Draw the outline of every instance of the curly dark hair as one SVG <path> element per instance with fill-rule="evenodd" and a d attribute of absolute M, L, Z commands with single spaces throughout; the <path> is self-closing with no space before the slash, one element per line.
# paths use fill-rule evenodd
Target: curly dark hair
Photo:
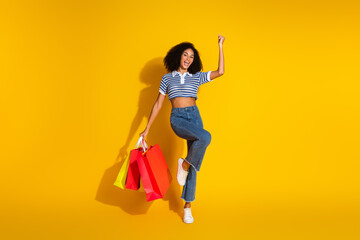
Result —
<path fill-rule="evenodd" d="M 195 48 L 193 44 L 189 42 L 183 42 L 171 48 L 168 52 L 165 58 L 163 59 L 164 65 L 168 72 L 171 72 L 178 69 L 180 65 L 181 56 L 185 50 L 190 48 L 193 50 L 194 54 L 194 59 L 188 70 L 189 73 L 194 74 L 197 72 L 201 71 L 203 68 L 199 53 Z"/>

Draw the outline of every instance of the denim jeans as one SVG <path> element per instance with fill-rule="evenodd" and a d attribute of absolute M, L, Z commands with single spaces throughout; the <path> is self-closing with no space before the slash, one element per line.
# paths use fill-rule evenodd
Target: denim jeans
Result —
<path fill-rule="evenodd" d="M 197 105 L 183 108 L 173 108 L 171 112 L 170 120 L 171 126 L 176 135 L 183 139 L 187 140 L 187 157 L 184 159 L 190 164 L 189 171 L 183 190 L 181 198 L 187 202 L 191 202 L 195 200 L 196 181 L 197 173 L 200 169 L 205 153 L 207 147 L 211 141 L 211 134 L 203 128 L 202 120 Z"/>

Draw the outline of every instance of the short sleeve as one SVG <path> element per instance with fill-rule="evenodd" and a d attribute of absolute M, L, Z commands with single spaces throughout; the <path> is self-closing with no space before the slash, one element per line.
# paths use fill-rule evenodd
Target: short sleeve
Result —
<path fill-rule="evenodd" d="M 161 82 L 160 83 L 159 92 L 164 95 L 166 95 L 167 92 L 168 80 L 169 79 L 165 78 L 165 74 L 162 78 Z"/>
<path fill-rule="evenodd" d="M 210 78 L 210 73 L 213 71 L 210 71 L 206 72 L 199 72 L 199 76 L 200 84 L 201 85 L 208 82 L 213 81 Z"/>

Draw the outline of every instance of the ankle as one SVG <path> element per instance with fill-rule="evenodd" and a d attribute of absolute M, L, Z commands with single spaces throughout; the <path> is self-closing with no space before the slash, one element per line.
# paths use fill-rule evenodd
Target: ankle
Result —
<path fill-rule="evenodd" d="M 190 164 L 188 163 L 184 160 L 182 164 L 182 166 L 183 170 L 188 171 Z"/>

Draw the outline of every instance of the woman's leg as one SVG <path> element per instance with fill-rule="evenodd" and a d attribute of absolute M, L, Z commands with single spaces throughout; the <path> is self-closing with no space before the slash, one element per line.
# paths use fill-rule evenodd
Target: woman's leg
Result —
<path fill-rule="evenodd" d="M 185 119 L 181 118 L 177 118 L 170 124 L 176 134 L 180 137 L 184 139 L 192 141 L 192 143 L 189 147 L 188 154 L 185 160 L 198 171 L 200 170 L 201 164 L 204 157 L 207 146 L 211 143 L 211 134 L 200 126 L 194 123 L 190 122 Z"/>
<path fill-rule="evenodd" d="M 180 197 L 186 201 L 184 208 L 192 206 L 191 205 L 190 202 L 194 201 L 195 199 L 196 182 L 197 176 L 196 169 L 195 171 L 194 167 L 190 166 L 188 170 L 189 172 L 184 186 L 183 187 L 182 196 Z M 187 140 L 187 144 L 188 150 L 189 151 L 194 141 Z"/>
<path fill-rule="evenodd" d="M 194 167 L 190 165 L 189 166 L 188 172 L 189 171 L 185 184 L 183 188 L 182 198 L 185 200 L 183 221 L 186 223 L 193 223 L 194 219 L 191 212 L 191 204 L 195 199 L 196 181 L 197 177 L 197 173 Z M 188 149 L 188 153 L 190 151 L 192 144 L 193 146 L 194 141 L 187 140 Z"/>
<path fill-rule="evenodd" d="M 191 202 L 195 200 L 196 181 L 197 175 L 197 171 L 199 171 L 207 146 L 209 145 L 211 140 L 211 136 L 209 132 L 203 129 L 202 121 L 197 106 L 190 111 L 181 109 L 177 109 L 172 112 L 171 119 L 171 126 L 175 133 L 180 137 L 187 140 L 188 149 L 188 153 L 186 158 L 183 162 L 183 168 L 188 171 L 187 177 L 186 179 L 181 198 L 185 200 L 184 213 L 184 219 L 183 219 L 185 223 L 192 223 L 194 220 L 191 214 Z"/>
<path fill-rule="evenodd" d="M 183 162 L 182 166 L 184 170 L 188 171 L 190 166 L 191 166 L 187 161 L 183 161 Z M 189 153 L 191 145 L 192 145 L 193 141 L 189 140 L 187 140 L 187 153 Z"/>
<path fill-rule="evenodd" d="M 197 173 L 195 169 L 191 166 L 189 169 L 189 172 L 184 186 L 183 187 L 182 195 L 181 198 L 184 199 L 186 203 L 193 202 L 195 199 L 196 183 L 197 177 Z"/>

